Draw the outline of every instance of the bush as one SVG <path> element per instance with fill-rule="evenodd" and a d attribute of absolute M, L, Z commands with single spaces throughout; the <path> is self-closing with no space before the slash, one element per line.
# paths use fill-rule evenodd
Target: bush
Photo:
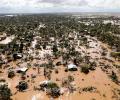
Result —
<path fill-rule="evenodd" d="M 107 54 L 108 53 L 104 51 L 100 54 L 102 54 L 102 56 L 106 56 Z"/>
<path fill-rule="evenodd" d="M 47 89 L 48 91 L 48 95 L 49 95 L 55 98 L 60 96 L 60 89 L 56 83 L 48 83 Z"/>
<path fill-rule="evenodd" d="M 0 59 L 0 69 L 4 63 L 5 65 L 5 62 L 4 61 Z"/>
<path fill-rule="evenodd" d="M 55 67 L 52 60 L 49 60 L 48 64 L 46 64 L 46 67 L 49 69 L 53 69 Z"/>
<path fill-rule="evenodd" d="M 0 82 L 6 82 L 6 80 L 2 78 L 1 80 L 0 78 Z"/>
<path fill-rule="evenodd" d="M 11 94 L 12 96 L 11 91 L 8 87 L 7 85 L 1 85 L 0 88 L 0 100 L 10 100 L 10 99 Z"/>
<path fill-rule="evenodd" d="M 13 71 L 9 71 L 8 74 L 8 78 L 13 78 L 15 76 L 15 72 Z"/>
<path fill-rule="evenodd" d="M 74 77 L 70 75 L 68 77 L 68 81 L 70 82 L 74 81 Z"/>
<path fill-rule="evenodd" d="M 81 72 L 86 73 L 84 74 L 88 74 L 90 70 L 95 70 L 96 65 L 97 67 L 96 62 L 89 62 L 89 64 L 85 64 L 81 65 Z"/>
<path fill-rule="evenodd" d="M 89 69 L 90 70 L 95 70 L 96 65 L 97 66 L 96 62 L 90 62 Z"/>
<path fill-rule="evenodd" d="M 61 62 L 57 62 L 56 65 L 56 66 L 60 66 L 61 64 Z"/>
<path fill-rule="evenodd" d="M 60 90 L 59 86 L 55 83 L 50 82 L 46 84 L 44 84 L 44 83 L 40 85 L 41 89 L 41 90 L 45 90 L 46 89 L 47 90 L 47 94 L 55 98 L 59 96 L 60 96 Z"/>
<path fill-rule="evenodd" d="M 113 82 L 115 82 L 117 85 L 119 83 L 118 78 L 115 72 L 112 71 L 112 74 L 110 76 Z"/>
<path fill-rule="evenodd" d="M 87 92 L 96 92 L 97 88 L 96 88 L 92 86 L 88 86 L 88 87 L 81 88 L 79 91 L 81 94 L 82 91 Z"/>
<path fill-rule="evenodd" d="M 28 86 L 27 82 L 23 81 L 19 82 L 19 83 L 16 88 L 18 88 L 19 91 L 23 91 L 27 89 L 28 87 Z"/>
<path fill-rule="evenodd" d="M 120 58 L 120 52 L 111 52 L 110 56 L 111 54 L 111 56 L 116 58 Z"/>
<path fill-rule="evenodd" d="M 65 72 L 68 72 L 68 69 L 66 67 Z"/>
<path fill-rule="evenodd" d="M 55 73 L 58 74 L 59 73 L 58 69 L 55 69 Z"/>
<path fill-rule="evenodd" d="M 81 66 L 81 72 L 82 72 L 86 74 L 90 73 L 89 72 L 89 65 L 85 64 L 86 65 Z"/>

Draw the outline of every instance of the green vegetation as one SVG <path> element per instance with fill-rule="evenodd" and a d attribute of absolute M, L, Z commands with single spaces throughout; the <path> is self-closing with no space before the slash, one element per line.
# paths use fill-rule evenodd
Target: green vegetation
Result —
<path fill-rule="evenodd" d="M 71 82 L 73 82 L 74 81 L 74 77 L 70 75 L 68 77 L 68 81 Z"/>
<path fill-rule="evenodd" d="M 111 52 L 111 56 L 116 58 L 120 58 L 120 52 Z"/>
<path fill-rule="evenodd" d="M 93 92 L 95 89 L 96 91 L 96 88 L 91 86 L 92 87 L 88 87 L 82 88 L 82 91 L 88 92 L 86 91 Z"/>
<path fill-rule="evenodd" d="M 55 83 L 49 83 L 47 87 L 48 92 L 46 93 L 49 95 L 55 98 L 60 96 L 60 90 L 57 84 Z M 49 90 L 50 90 L 50 91 L 49 92 Z"/>
<path fill-rule="evenodd" d="M 87 86 L 89 87 L 84 87 L 79 89 L 79 93 L 86 92 L 96 92 L 97 90 L 97 88 L 92 86 Z"/>
<path fill-rule="evenodd" d="M 59 86 L 55 83 L 51 82 L 46 83 L 48 84 L 44 84 L 44 83 L 40 85 L 40 86 L 42 90 L 46 89 L 47 91 L 47 95 L 49 95 L 55 98 L 59 97 L 60 95 L 60 90 Z"/>
<path fill-rule="evenodd" d="M 81 72 L 86 73 L 84 74 L 88 74 L 90 70 L 94 70 L 96 65 L 96 63 L 92 62 L 94 63 L 87 64 L 83 64 L 79 67 L 81 67 Z"/>
<path fill-rule="evenodd" d="M 13 78 L 15 76 L 15 72 L 10 70 L 9 72 L 8 70 L 8 78 Z"/>
<path fill-rule="evenodd" d="M 23 81 L 19 82 L 19 83 L 16 87 L 18 90 L 22 92 L 23 91 L 27 89 L 28 87 L 28 86 L 27 82 Z"/>
<path fill-rule="evenodd" d="M 115 72 L 112 71 L 112 74 L 110 76 L 113 82 L 116 82 L 114 83 L 119 84 L 119 83 L 118 77 Z"/>
<path fill-rule="evenodd" d="M 0 100 L 11 100 L 10 97 L 12 94 L 11 95 L 11 90 L 9 89 L 7 85 L 0 85 Z"/>

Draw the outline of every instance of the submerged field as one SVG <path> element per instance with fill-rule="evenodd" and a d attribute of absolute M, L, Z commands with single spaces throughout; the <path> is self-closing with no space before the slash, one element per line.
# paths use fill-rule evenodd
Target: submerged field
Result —
<path fill-rule="evenodd" d="M 0 72 L 0 86 L 7 84 L 11 92 L 10 98 L 2 94 L 0 100 L 7 100 L 11 99 L 16 100 L 81 100 L 120 100 L 120 45 L 119 28 L 117 24 L 115 28 L 115 26 L 109 23 L 102 23 L 103 19 L 108 21 L 109 20 L 118 20 L 119 18 L 115 19 L 110 17 L 94 18 L 82 18 L 70 16 L 46 15 L 23 15 L 25 16 L 6 17 L 10 20 L 7 22 L 6 18 L 1 19 L 6 21 L 8 29 L 2 30 L 0 36 Z M 48 86 L 41 87 L 41 83 L 46 81 L 54 83 L 56 84 Z M 68 65 L 74 65 L 70 70 Z M 2 22 L 0 23 L 1 27 L 4 27 Z M 21 85 L 20 82 L 26 83 Z M 15 23 L 12 26 L 11 23 Z M 9 22 L 9 26 L 7 23 Z"/>

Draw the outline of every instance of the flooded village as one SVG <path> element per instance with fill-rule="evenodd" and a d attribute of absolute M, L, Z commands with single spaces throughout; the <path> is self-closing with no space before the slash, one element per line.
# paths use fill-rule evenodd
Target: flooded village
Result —
<path fill-rule="evenodd" d="M 7 16 L 7 15 L 0 17 L 0 100 L 120 100 L 120 16 L 100 15 L 90 15 L 60 14 L 35 14 L 27 15 L 15 15 Z"/>

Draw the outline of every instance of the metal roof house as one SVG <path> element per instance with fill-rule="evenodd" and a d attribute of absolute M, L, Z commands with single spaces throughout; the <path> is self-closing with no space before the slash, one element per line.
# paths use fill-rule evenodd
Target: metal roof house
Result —
<path fill-rule="evenodd" d="M 29 69 L 26 67 L 22 67 L 24 68 L 17 68 L 16 70 L 18 73 L 23 72 L 25 72 Z"/>
<path fill-rule="evenodd" d="M 77 66 L 74 64 L 69 64 L 67 67 L 69 71 L 77 71 Z"/>

